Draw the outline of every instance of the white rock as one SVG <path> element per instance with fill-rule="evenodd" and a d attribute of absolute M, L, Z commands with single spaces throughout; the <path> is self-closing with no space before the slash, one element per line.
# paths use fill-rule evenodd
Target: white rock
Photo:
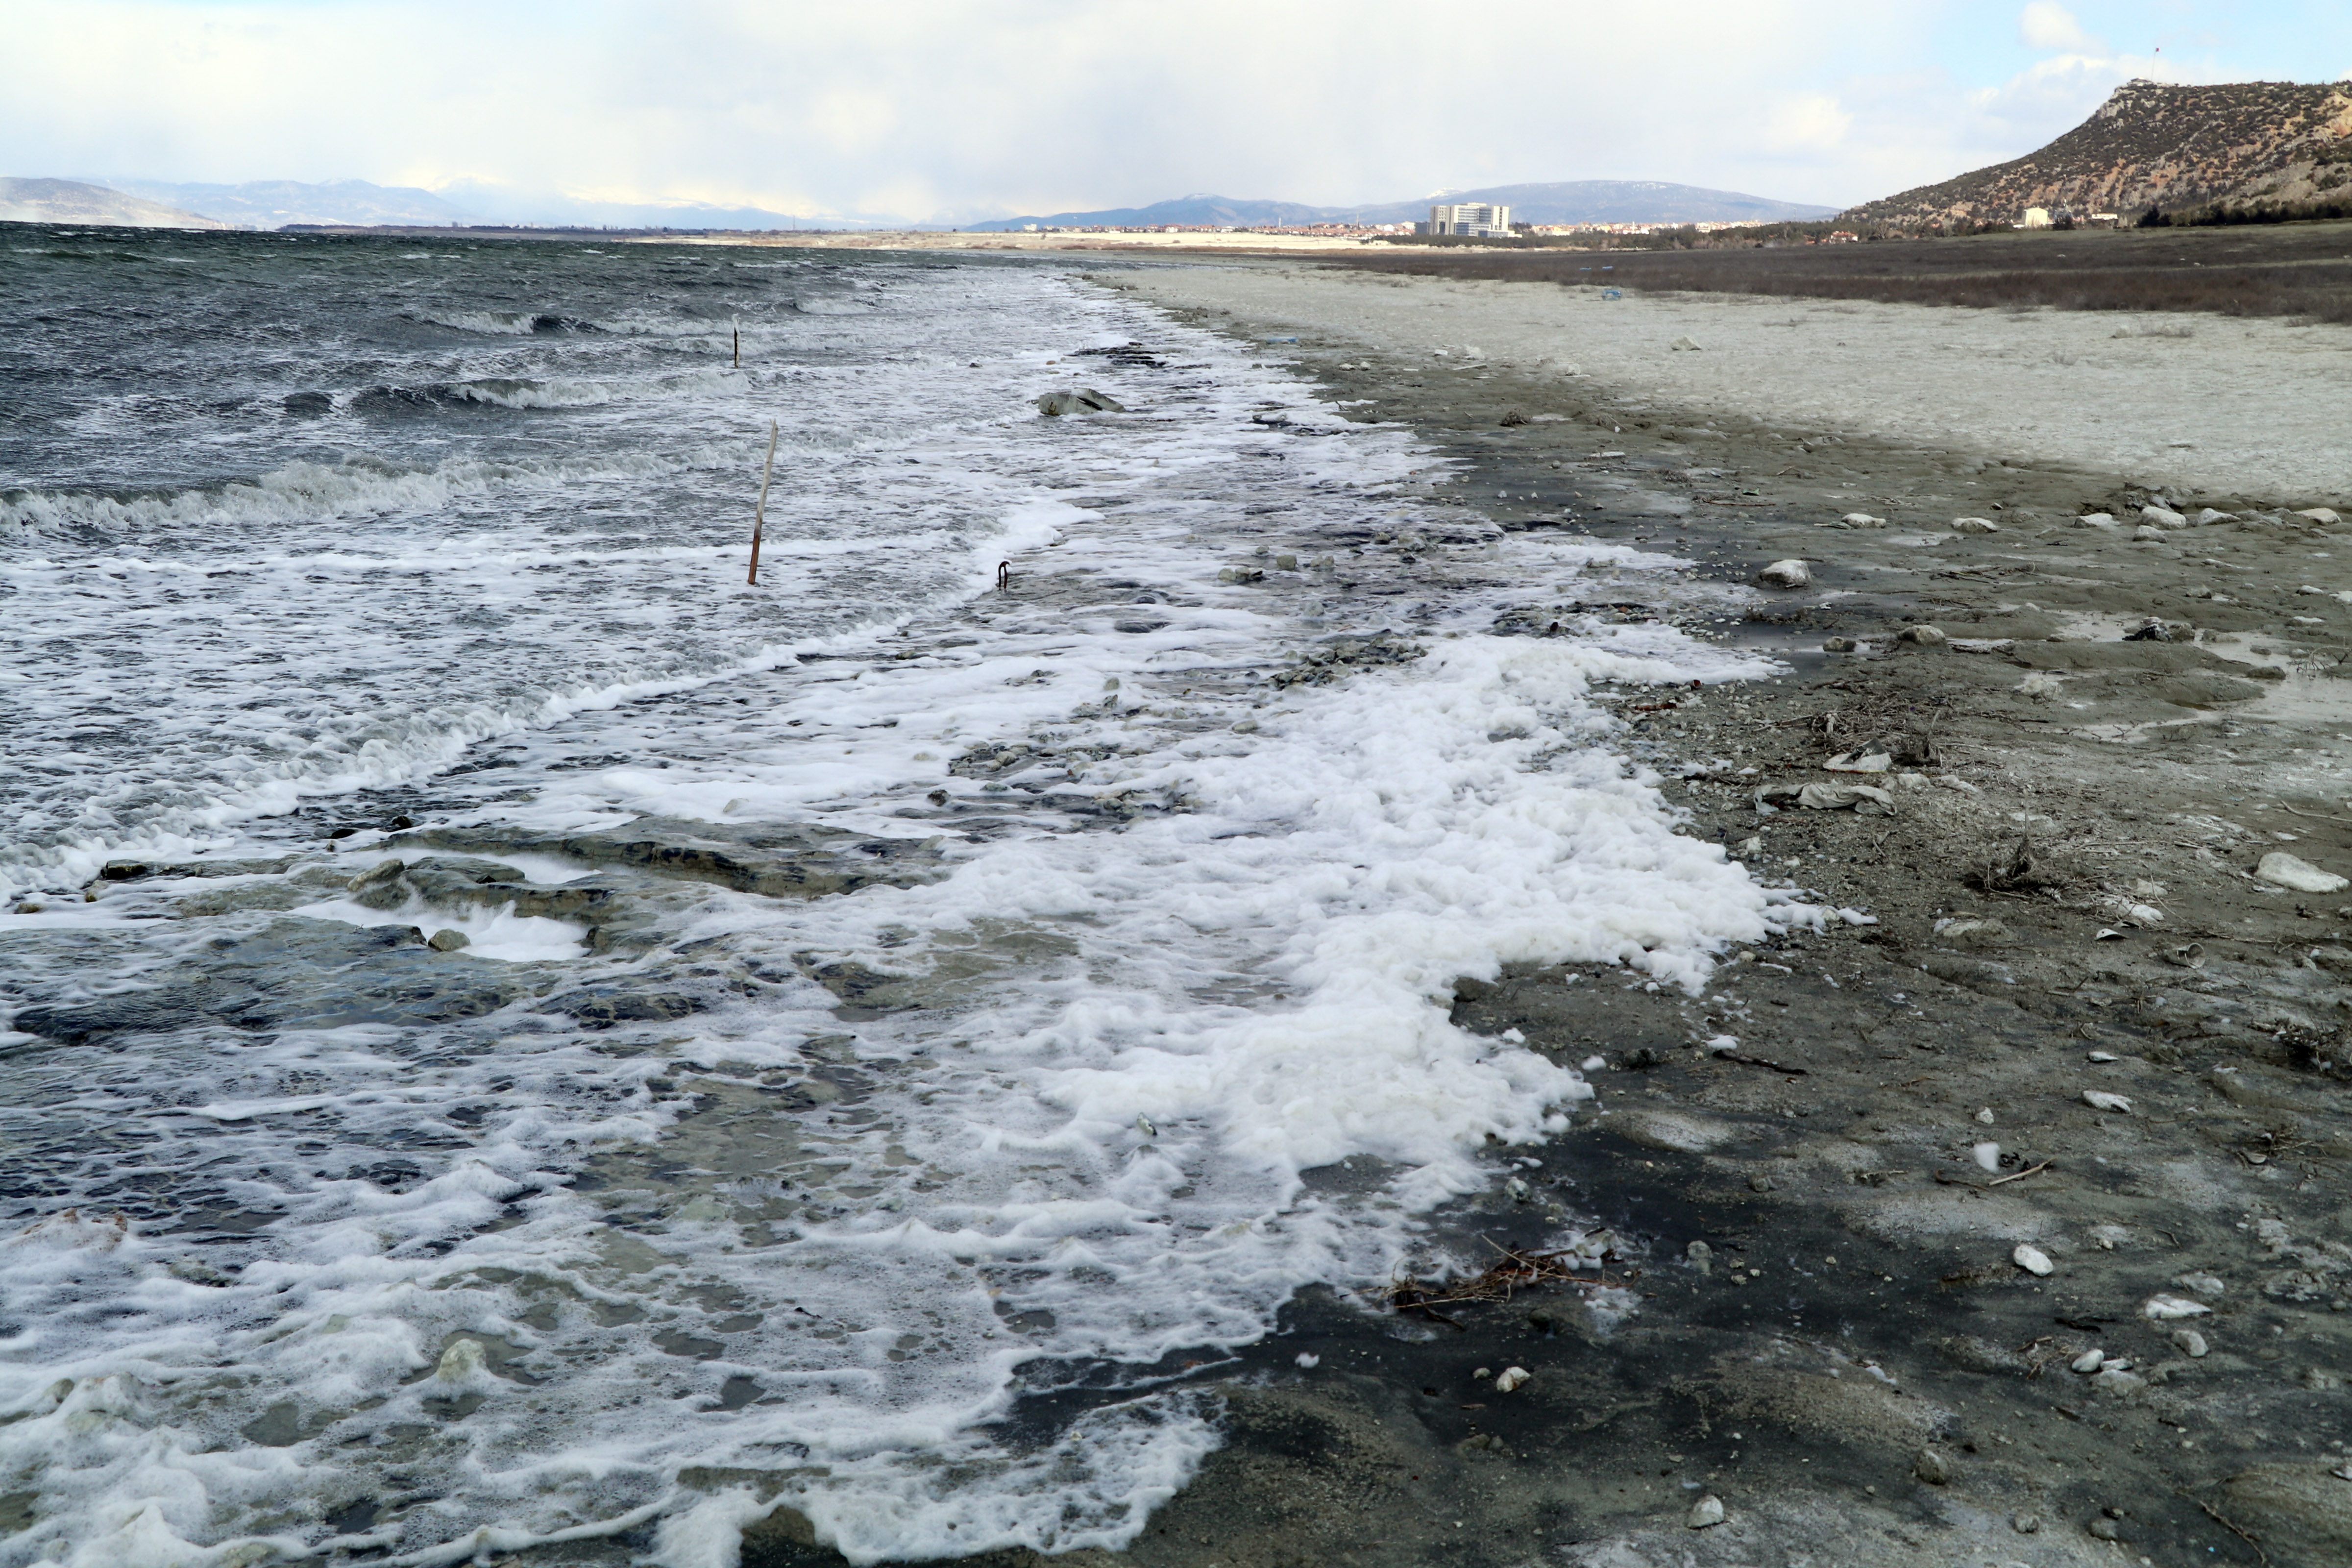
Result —
<path fill-rule="evenodd" d="M 1885 519 L 1857 511 L 1845 514 L 1840 519 L 1840 525 L 1851 529 L 1877 529 L 1885 527 Z"/>
<path fill-rule="evenodd" d="M 1974 517 L 1956 518 L 1951 525 L 1956 531 L 1970 533 L 1988 533 L 2000 531 L 1998 525 L 1988 519 Z"/>
<path fill-rule="evenodd" d="M 2161 528 L 2147 524 L 2143 524 L 2135 529 L 2132 538 L 2136 542 L 2162 542 L 2166 537 L 2165 531 Z"/>
<path fill-rule="evenodd" d="M 1788 559 L 1772 563 L 1762 569 L 1758 574 L 1760 581 L 1769 585 L 1790 588 L 1800 588 L 1810 585 L 1811 575 L 1808 563 L 1798 559 Z"/>
<path fill-rule="evenodd" d="M 2199 1359 L 2208 1354 L 2210 1346 L 2204 1337 L 2195 1330 L 2184 1328 L 2174 1331 L 2170 1338 L 2172 1344 L 2183 1353 L 2192 1359 Z"/>
<path fill-rule="evenodd" d="M 2141 516 L 2151 523 L 2166 529 L 2176 529 L 2188 526 L 2188 520 L 2183 514 L 2169 509 L 2152 505 L 2141 508 Z"/>
<path fill-rule="evenodd" d="M 2255 871 L 2256 879 L 2295 890 L 2312 893 L 2329 893 L 2338 891 L 2352 884 L 2352 879 L 2322 870 L 2291 854 L 2274 851 L 2263 857 Z"/>
<path fill-rule="evenodd" d="M 476 1341 L 461 1338 L 452 1342 L 439 1358 L 434 1375 L 437 1380 L 453 1383 L 467 1382 L 482 1372 L 486 1359 L 485 1348 Z"/>
<path fill-rule="evenodd" d="M 2012 1260 L 2016 1266 L 2038 1277 L 2045 1277 L 2053 1273 L 2053 1266 L 2048 1256 L 2036 1247 L 2021 1243 L 2012 1252 Z"/>
<path fill-rule="evenodd" d="M 2153 1321 L 2168 1321 L 2209 1314 L 2212 1310 L 2202 1303 L 2164 1293 L 2149 1298 L 2141 1310 L 2142 1315 Z"/>
<path fill-rule="evenodd" d="M 1687 1527 L 1694 1530 L 1703 1529 L 1722 1523 L 1726 1516 L 1725 1507 L 1720 1499 L 1711 1494 L 1701 1496 L 1692 1506 L 1686 1518 Z"/>
<path fill-rule="evenodd" d="M 2097 1372 L 2105 1362 L 2105 1353 L 2102 1349 L 2094 1347 L 2070 1361 L 2070 1370 L 2077 1373 L 2086 1375 Z"/>
<path fill-rule="evenodd" d="M 1507 1368 L 1496 1377 L 1494 1385 L 1496 1393 L 1503 1394 L 1511 1393 L 1527 1382 L 1531 1375 L 1526 1369 L 1514 1365 Z"/>
<path fill-rule="evenodd" d="M 2217 1277 L 2208 1272 L 2194 1271 L 2177 1276 L 2173 1282 L 2199 1296 L 2219 1297 L 2225 1293 L 2226 1284 Z"/>
<path fill-rule="evenodd" d="M 1669 347 L 1675 352 L 1700 352 L 1703 346 L 1692 338 L 1686 335 L 1675 340 Z"/>
<path fill-rule="evenodd" d="M 2101 1050 L 2093 1050 L 2087 1054 L 2087 1059 L 2091 1062 L 2098 1064 L 2106 1064 L 2117 1061 L 2119 1058 L 2113 1053 Z"/>
<path fill-rule="evenodd" d="M 2133 1102 L 2126 1097 L 2095 1089 L 2082 1090 L 2081 1098 L 2084 1103 L 2098 1110 L 2126 1114 L 2130 1114 Z"/>
<path fill-rule="evenodd" d="M 2201 510 L 2192 521 L 2195 526 L 2210 526 L 2217 523 L 2233 521 L 2235 515 L 2208 507 Z"/>
<path fill-rule="evenodd" d="M 1980 1109 L 1974 1118 L 1980 1124 L 1990 1125 L 1994 1123 L 1996 1120 L 1995 1114 L 1990 1107 Z"/>
<path fill-rule="evenodd" d="M 2314 508 L 2296 511 L 2294 515 L 2323 525 L 2333 526 L 2341 521 L 2339 515 L 2330 508 Z"/>
<path fill-rule="evenodd" d="M 2105 512 L 2095 512 L 2079 516 L 2074 520 L 2077 525 L 2105 528 L 2116 527 L 2116 520 L 2112 515 Z"/>
<path fill-rule="evenodd" d="M 1998 1173 L 2000 1146 L 1998 1142 L 1984 1142 L 1974 1144 L 1971 1151 L 1974 1159 L 1980 1168 L 1990 1173 Z"/>

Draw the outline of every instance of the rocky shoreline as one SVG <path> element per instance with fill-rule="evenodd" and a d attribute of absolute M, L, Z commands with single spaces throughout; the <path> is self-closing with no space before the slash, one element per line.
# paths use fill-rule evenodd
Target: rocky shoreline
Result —
<path fill-rule="evenodd" d="M 1537 1247 L 1561 1213 L 1610 1226 L 1622 1246 L 1605 1288 L 1539 1287 L 1503 1300 L 1381 1319 L 1354 1301 L 1300 1300 L 1276 1338 L 1218 1376 L 1233 1439 L 1120 1559 L 1139 1564 L 1860 1563 L 2337 1563 L 2352 1553 L 2352 1468 L 2340 1382 L 2352 1373 L 2352 1250 L 2345 1246 L 2350 893 L 2298 891 L 2253 874 L 2271 852 L 2331 869 L 2352 865 L 2352 809 L 2342 801 L 2351 641 L 2333 566 L 2352 539 L 2318 497 L 2160 495 L 2120 476 L 1825 433 L 1617 418 L 1590 392 L 1495 364 L 1433 386 L 1426 361 L 1351 339 L 1280 346 L 1341 399 L 1372 397 L 1464 464 L 1455 492 L 1504 529 L 1561 528 L 1699 559 L 1702 574 L 1746 583 L 1774 560 L 1808 560 L 1810 586 L 1769 593 L 1739 626 L 1694 628 L 1787 654 L 1790 674 L 1744 689 L 1625 694 L 1634 754 L 1669 776 L 1691 832 L 1869 919 L 1747 950 L 1689 998 L 1586 967 L 1461 985 L 1455 1020 L 1570 1061 L 1602 1056 L 1601 1113 L 1541 1150 L 1481 1208 L 1450 1216 L 1431 1251 Z M 1504 630 L 1539 635 L 1562 615 L 1644 612 L 1537 594 Z M 1201 321 L 1254 325 L 1185 306 L 1180 274 L 1118 278 Z M 1776 789 L 1859 784 L 1845 808 L 1807 809 Z M 819 1560 L 773 1539 L 746 1563 Z M 1883 773 L 1826 771 L 1841 754 Z"/>

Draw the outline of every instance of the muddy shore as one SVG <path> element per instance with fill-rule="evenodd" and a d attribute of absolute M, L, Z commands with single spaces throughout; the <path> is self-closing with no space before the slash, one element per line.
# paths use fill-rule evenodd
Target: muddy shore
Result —
<path fill-rule="evenodd" d="M 2352 1561 L 2352 1254 L 2345 1171 L 2352 892 L 2299 892 L 2252 875 L 2266 852 L 2352 868 L 2351 708 L 2343 525 L 2294 514 L 2340 497 L 2158 492 L 2126 474 L 1645 408 L 1494 364 L 1450 372 L 1355 337 L 1269 346 L 1383 418 L 1407 420 L 1464 465 L 1454 493 L 1507 530 L 1558 529 L 1674 551 L 1729 583 L 1790 557 L 1811 563 L 1808 588 L 1769 592 L 1743 624 L 1703 630 L 1784 656 L 1790 673 L 1743 689 L 1624 693 L 1633 752 L 1670 778 L 1692 834 L 1719 840 L 1757 868 L 1869 917 L 1744 952 L 1697 997 L 1628 984 L 1621 972 L 1550 970 L 1460 986 L 1456 1021 L 1574 1062 L 1602 1056 L 1601 1110 L 1544 1149 L 1496 1151 L 1497 1191 L 1432 1234 L 1432 1257 L 1540 1245 L 1564 1216 L 1611 1226 L 1621 1240 L 1602 1287 L 1538 1286 L 1500 1300 L 1400 1314 L 1312 1297 L 1240 1363 L 1198 1371 L 1225 1399 L 1231 1441 L 1126 1553 L 1064 1559 L 1143 1565 L 1843 1563 L 2327 1563 Z M 1497 629 L 1536 635 L 1575 613 L 1640 616 L 1646 607 L 1536 584 Z M 1885 791 L 1856 809 L 1759 808 L 1759 789 L 1863 783 Z M 1190 305 L 1174 272 L 1114 277 L 1199 321 L 1263 336 L 1275 327 Z M 748 1543 L 747 1564 L 834 1562 L 780 1516 Z M 2141 533 L 2143 507 L 2232 519 Z M 1822 768 L 1878 743 L 1894 760 L 1876 775 Z M 1712 1496 L 1724 1522 L 1694 1529 L 1693 1506 Z M 1395 539 L 1376 551 L 1442 556 L 1424 541 Z M 1823 527 L 1858 510 L 1884 525 Z"/>

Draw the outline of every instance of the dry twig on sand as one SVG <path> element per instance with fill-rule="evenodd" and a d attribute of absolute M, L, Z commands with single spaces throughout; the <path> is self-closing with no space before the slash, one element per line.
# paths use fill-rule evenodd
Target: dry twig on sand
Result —
<path fill-rule="evenodd" d="M 1459 1328 L 1463 1325 L 1435 1309 L 1447 1306 L 1508 1301 L 1517 1290 L 1540 1285 L 1566 1283 L 1594 1285 L 1606 1284 L 1605 1278 L 1580 1276 L 1564 1260 L 1572 1255 L 1565 1250 L 1539 1252 L 1502 1248 L 1502 1257 L 1478 1275 L 1441 1283 L 1412 1280 L 1398 1280 L 1381 1293 L 1398 1312 L 1415 1311 Z"/>

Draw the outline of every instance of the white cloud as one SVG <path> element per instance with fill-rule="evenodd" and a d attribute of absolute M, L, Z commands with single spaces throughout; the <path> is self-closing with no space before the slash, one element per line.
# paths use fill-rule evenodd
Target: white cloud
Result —
<path fill-rule="evenodd" d="M 1466 8 L 1405 0 L 604 0 L 593 6 L 537 0 L 0 0 L 9 44 L 0 134 L 13 174 L 105 171 L 173 180 L 358 177 L 388 184 L 591 194 L 613 201 L 684 198 L 803 214 L 977 216 L 1143 203 L 1193 191 L 1339 204 L 1535 179 L 1658 178 L 1826 204 L 1850 203 L 2027 151 L 2085 114 L 2117 62 L 2095 50 L 2066 55 L 1979 101 L 1934 67 L 1936 8 L 1851 0 L 1492 0 Z M 2022 25 L 2040 37 L 2088 41 L 2057 5 L 2032 5 Z"/>
<path fill-rule="evenodd" d="M 2105 46 L 2084 31 L 2072 13 L 2056 0 L 2033 0 L 2022 9 L 2019 23 L 2020 37 L 2026 45 L 2033 48 L 2094 55 L 2104 52 Z"/>
<path fill-rule="evenodd" d="M 1768 122 L 1765 143 L 1776 152 L 1826 151 L 1836 149 L 1843 141 L 1855 117 L 1844 110 L 1835 97 L 1823 94 L 1809 94 L 1777 105 Z"/>

